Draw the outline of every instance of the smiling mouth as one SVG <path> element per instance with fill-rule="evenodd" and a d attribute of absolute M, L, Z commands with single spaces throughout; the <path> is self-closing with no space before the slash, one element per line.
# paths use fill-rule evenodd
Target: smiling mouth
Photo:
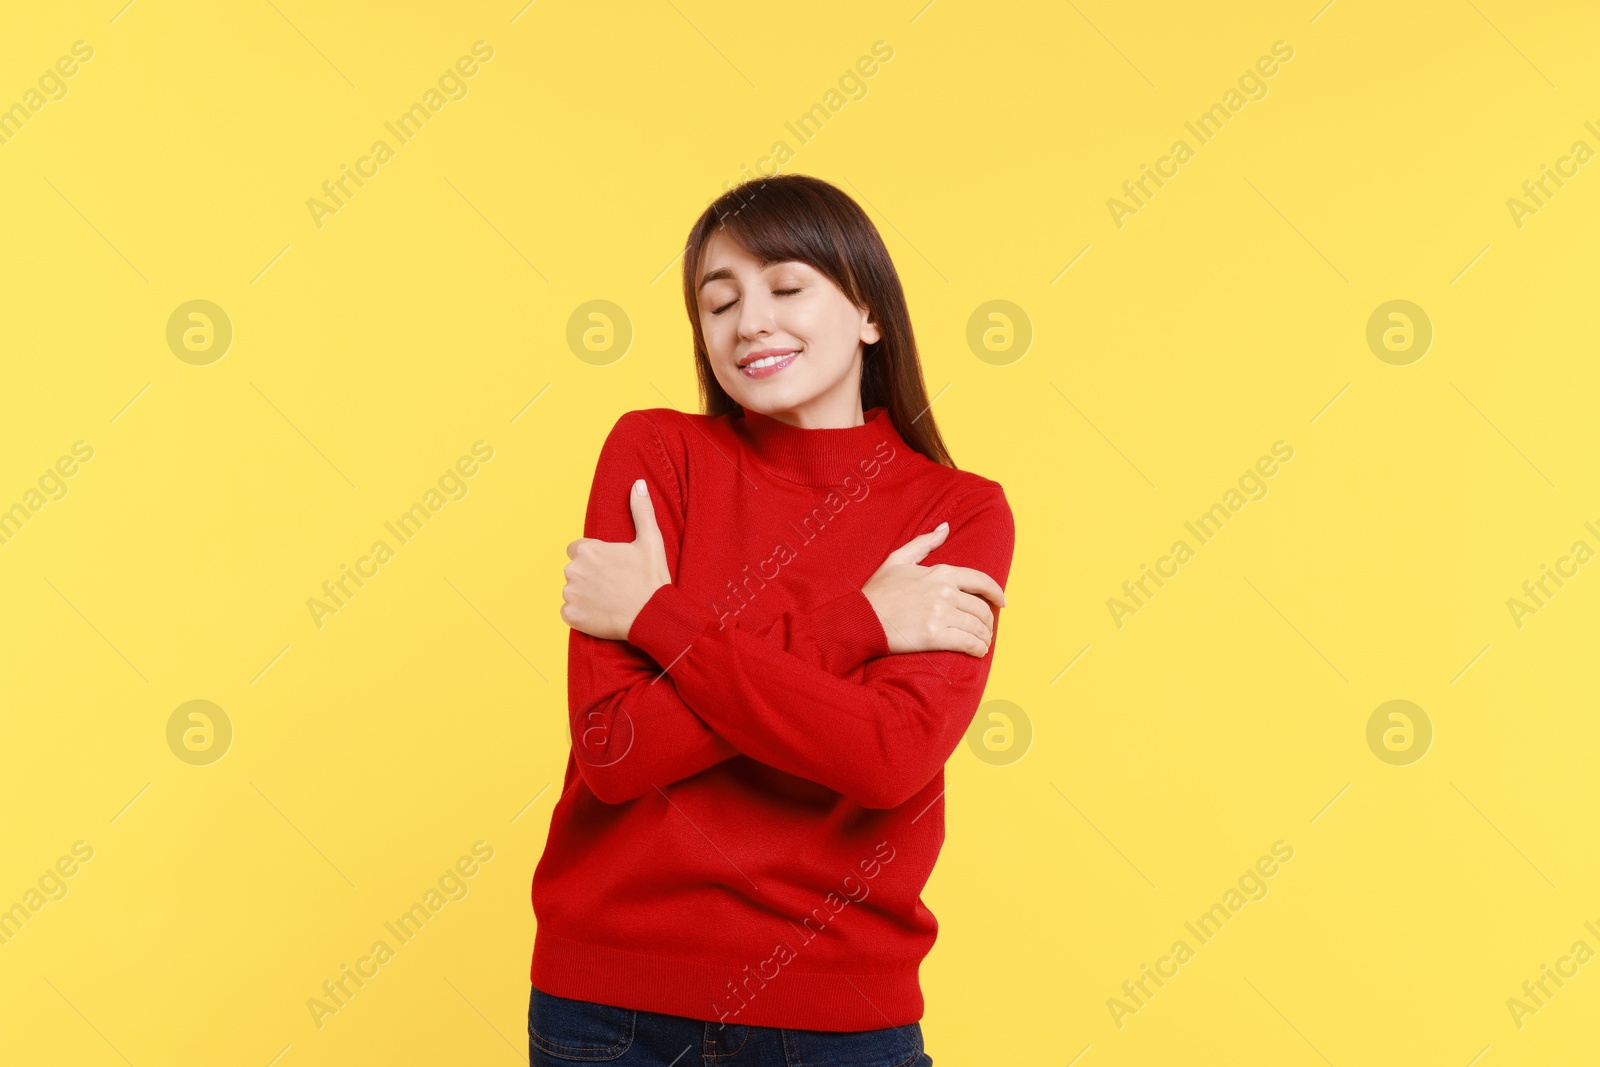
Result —
<path fill-rule="evenodd" d="M 792 350 L 781 354 L 761 358 L 741 365 L 739 369 L 744 376 L 754 378 L 763 378 L 779 372 L 791 364 L 800 353 L 799 350 Z"/>
<path fill-rule="evenodd" d="M 760 351 L 759 358 L 781 357 L 798 351 L 798 349 L 773 347 Z M 758 361 L 758 356 L 755 352 L 740 359 L 737 365 L 742 368 Z"/>

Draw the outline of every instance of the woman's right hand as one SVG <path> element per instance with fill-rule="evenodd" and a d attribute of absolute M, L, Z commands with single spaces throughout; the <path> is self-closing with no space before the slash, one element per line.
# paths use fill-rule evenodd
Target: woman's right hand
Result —
<path fill-rule="evenodd" d="M 1006 605 L 1003 590 L 989 575 L 974 569 L 945 564 L 923 567 L 919 562 L 947 539 L 949 523 L 942 523 L 935 531 L 918 536 L 891 553 L 862 589 L 878 615 L 887 637 L 890 653 L 939 650 L 961 651 L 980 658 L 988 653 L 993 633 L 993 613 L 983 596 L 1000 606 Z"/>

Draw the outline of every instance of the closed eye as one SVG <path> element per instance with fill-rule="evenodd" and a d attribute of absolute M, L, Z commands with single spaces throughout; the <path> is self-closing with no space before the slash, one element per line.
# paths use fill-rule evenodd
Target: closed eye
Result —
<path fill-rule="evenodd" d="M 775 290 L 773 291 L 775 295 L 792 295 L 802 291 L 802 288 L 798 288 Z M 738 300 L 733 300 L 719 308 L 711 310 L 713 315 L 719 315 L 735 304 Z"/>

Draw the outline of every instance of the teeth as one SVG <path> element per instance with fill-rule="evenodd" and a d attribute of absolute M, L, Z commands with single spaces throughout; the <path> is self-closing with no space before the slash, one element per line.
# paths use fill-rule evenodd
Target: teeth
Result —
<path fill-rule="evenodd" d="M 766 367 L 774 365 L 789 357 L 792 353 L 787 353 L 783 355 L 764 358 L 745 365 L 746 369 Z"/>

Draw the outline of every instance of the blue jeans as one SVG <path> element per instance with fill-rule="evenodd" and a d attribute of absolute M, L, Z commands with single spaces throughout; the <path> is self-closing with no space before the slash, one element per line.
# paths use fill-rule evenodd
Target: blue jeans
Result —
<path fill-rule="evenodd" d="M 619 1067 L 933 1067 L 933 1061 L 924 1050 L 920 1023 L 874 1030 L 841 1032 L 716 1023 L 668 1014 L 612 1006 L 556 996 L 532 987 L 529 1008 L 529 1062 L 532 1067 L 558 1067 L 581 1063 L 607 1063 Z"/>

